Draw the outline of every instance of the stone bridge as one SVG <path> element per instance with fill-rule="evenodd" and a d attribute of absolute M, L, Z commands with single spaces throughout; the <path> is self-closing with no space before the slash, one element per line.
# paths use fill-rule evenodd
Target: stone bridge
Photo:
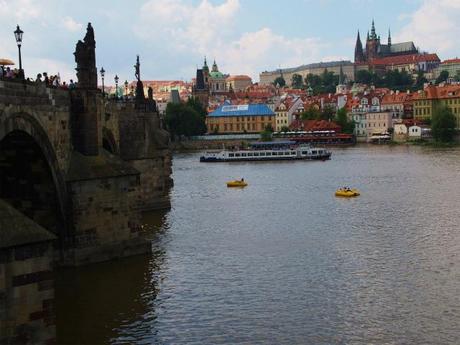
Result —
<path fill-rule="evenodd" d="M 141 221 L 142 211 L 169 207 L 168 194 L 171 183 L 171 153 L 169 147 L 169 134 L 161 128 L 155 102 L 149 92 L 149 98 L 145 99 L 138 64 L 136 70 L 138 81 L 136 100 L 106 99 L 97 86 L 94 31 L 89 24 L 84 40 L 77 43 L 75 54 L 78 86 L 70 90 L 47 87 L 44 83 L 21 80 L 0 80 L 0 344 L 45 344 L 56 343 L 53 272 L 55 266 L 76 266 L 149 252 L 152 244 L 144 237 Z"/>
<path fill-rule="evenodd" d="M 90 24 L 85 39 L 78 42 L 75 54 L 78 83 L 76 88 L 69 90 L 47 87 L 44 83 L 19 80 L 0 80 L 0 198 L 5 202 L 57 237 L 55 262 L 60 265 L 77 265 L 106 260 L 148 251 L 151 245 L 142 238 L 141 211 L 169 207 L 168 190 L 171 184 L 171 154 L 169 148 L 169 134 L 161 128 L 154 100 L 145 98 L 144 93 L 139 90 L 136 100 L 110 100 L 103 96 L 97 85 L 94 32 Z"/>
<path fill-rule="evenodd" d="M 168 147 L 168 135 L 160 127 L 158 113 L 137 108 L 134 102 L 107 101 L 98 90 L 66 90 L 49 88 L 42 84 L 0 81 L 0 197 L 28 217 L 58 237 L 59 264 L 77 264 L 104 260 L 144 250 L 140 248 L 140 211 L 169 206 L 167 196 L 170 183 L 171 157 Z"/>

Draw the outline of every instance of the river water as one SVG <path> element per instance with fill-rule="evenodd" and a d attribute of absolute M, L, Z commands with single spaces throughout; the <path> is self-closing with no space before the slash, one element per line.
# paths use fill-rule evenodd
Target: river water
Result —
<path fill-rule="evenodd" d="M 176 154 L 173 161 L 174 187 L 171 192 L 172 210 L 145 215 L 145 225 L 152 240 L 153 254 L 59 272 L 57 279 L 57 337 L 60 344 L 460 344 L 460 149 L 433 149 L 410 146 L 358 146 L 333 150 L 332 160 L 323 162 L 198 163 L 199 154 Z M 334 198 L 335 188 L 345 185 L 358 188 L 363 193 L 357 199 Z M 242 177 L 250 184 L 246 189 L 226 189 L 225 181 Z"/>

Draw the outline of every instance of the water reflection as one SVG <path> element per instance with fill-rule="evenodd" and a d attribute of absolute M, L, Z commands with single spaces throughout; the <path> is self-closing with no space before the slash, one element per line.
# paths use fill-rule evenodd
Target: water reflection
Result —
<path fill-rule="evenodd" d="M 57 344 L 123 344 L 136 342 L 137 334 L 151 334 L 150 329 L 152 322 L 156 317 L 154 305 L 162 277 L 159 273 L 164 262 L 165 253 L 160 242 L 156 240 L 156 231 L 162 231 L 165 212 L 155 212 L 144 215 L 144 230 L 152 238 L 153 248 L 153 253 L 148 255 L 142 255 L 110 262 L 75 268 L 60 270 L 57 275 L 56 288 Z"/>
<path fill-rule="evenodd" d="M 460 149 L 436 150 L 417 147 L 359 146 L 345 149 L 334 149 L 333 160 L 326 162 L 293 162 L 217 164 L 206 165 L 198 162 L 198 154 L 179 154 L 174 159 L 174 187 L 171 194 L 172 206 L 171 212 L 146 218 L 145 231 L 152 236 L 154 255 L 74 270 L 66 276 L 59 276 L 58 341 L 86 344 L 112 343 L 119 344 L 379 344 L 457 344 L 460 337 L 460 234 L 458 230 L 460 222 Z M 351 200 L 334 198 L 334 190 L 343 184 L 358 187 L 363 195 Z M 225 181 L 242 176 L 250 183 L 245 190 L 226 189 Z"/>

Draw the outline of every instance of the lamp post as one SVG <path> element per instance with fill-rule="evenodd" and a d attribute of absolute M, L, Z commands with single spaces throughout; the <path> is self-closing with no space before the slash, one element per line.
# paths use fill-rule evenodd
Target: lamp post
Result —
<path fill-rule="evenodd" d="M 18 48 L 19 54 L 19 74 L 20 78 L 24 79 L 24 73 L 22 69 L 22 64 L 21 49 L 23 32 L 20 28 L 18 24 L 17 26 L 17 28 L 14 32 L 15 37 Z"/>
<path fill-rule="evenodd" d="M 126 80 L 124 84 L 125 88 L 125 94 L 127 100 L 128 98 L 128 84 L 129 84 L 127 80 Z"/>
<path fill-rule="evenodd" d="M 115 95 L 116 99 L 118 99 L 118 84 L 119 78 L 116 74 L 114 78 L 116 86 Z"/>
<path fill-rule="evenodd" d="M 104 83 L 105 71 L 103 67 L 102 67 L 100 71 L 102 83 L 102 96 L 104 97 L 105 92 L 104 91 Z"/>

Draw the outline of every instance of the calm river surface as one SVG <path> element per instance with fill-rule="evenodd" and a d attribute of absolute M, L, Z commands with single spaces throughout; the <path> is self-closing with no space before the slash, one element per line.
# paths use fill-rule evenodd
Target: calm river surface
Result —
<path fill-rule="evenodd" d="M 175 185 L 171 192 L 172 210 L 146 215 L 145 222 L 152 239 L 153 254 L 59 272 L 57 284 L 57 326 L 58 344 L 460 344 L 460 149 L 439 150 L 417 147 L 358 146 L 353 148 L 333 149 L 332 160 L 325 162 L 284 162 L 207 164 L 198 162 L 199 154 L 177 154 L 174 158 L 173 176 Z M 363 193 L 358 199 L 334 198 L 335 189 L 343 185 L 357 187 Z M 225 181 L 243 176 L 250 185 L 244 189 L 226 189 Z"/>

